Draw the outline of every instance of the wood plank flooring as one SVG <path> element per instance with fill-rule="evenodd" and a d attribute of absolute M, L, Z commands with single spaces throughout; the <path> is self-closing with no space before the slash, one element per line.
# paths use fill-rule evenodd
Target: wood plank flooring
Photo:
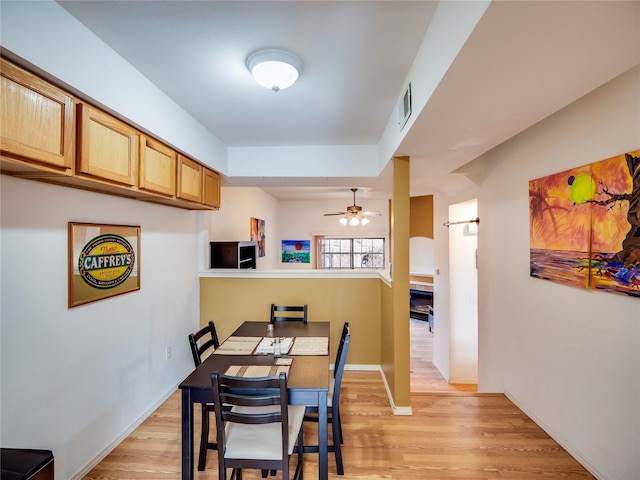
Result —
<path fill-rule="evenodd" d="M 396 416 L 392 414 L 380 373 L 348 371 L 344 377 L 341 406 L 345 439 L 343 449 L 345 476 L 337 477 L 333 453 L 329 457 L 329 470 L 331 479 L 357 480 L 361 479 L 394 480 L 436 479 L 441 480 L 476 480 L 593 479 L 589 473 L 530 419 L 503 395 L 488 395 L 468 393 L 451 393 L 411 394 L 413 416 Z M 181 463 L 180 424 L 180 395 L 177 391 L 84 478 L 91 480 L 150 480 L 179 479 Z M 216 452 L 209 451 L 206 472 L 196 472 L 195 480 L 213 480 L 218 478 Z M 309 454 L 305 456 L 305 479 L 317 480 L 317 455 Z M 312 444 L 315 440 L 316 425 L 305 425 L 305 443 Z M 244 471 L 244 479 L 260 479 L 260 472 Z M 199 433 L 199 415 L 200 409 L 196 408 L 195 427 Z M 270 479 L 281 479 L 280 473 Z"/>
<path fill-rule="evenodd" d="M 433 354 L 433 349 L 434 333 L 429 331 L 428 322 L 414 319 L 410 319 L 410 367 L 411 371 L 410 380 L 410 388 L 412 393 L 425 392 L 429 393 L 438 392 L 477 392 L 477 384 L 449 384 L 437 369 L 432 362 Z"/>

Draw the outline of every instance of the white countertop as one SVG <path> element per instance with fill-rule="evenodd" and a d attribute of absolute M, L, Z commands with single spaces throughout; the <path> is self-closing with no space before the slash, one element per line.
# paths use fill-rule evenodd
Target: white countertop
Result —
<path fill-rule="evenodd" d="M 297 269 L 276 269 L 270 270 L 248 269 L 208 269 L 199 272 L 199 278 L 375 278 L 380 279 L 389 284 L 391 279 L 387 270 L 327 270 L 307 269 L 303 270 Z"/>

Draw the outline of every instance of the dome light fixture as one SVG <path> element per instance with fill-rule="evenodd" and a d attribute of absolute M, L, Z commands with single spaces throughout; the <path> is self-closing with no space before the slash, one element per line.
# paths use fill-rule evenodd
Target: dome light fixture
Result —
<path fill-rule="evenodd" d="M 367 218 L 356 213 L 350 213 L 340 219 L 338 222 L 345 226 L 348 224 L 352 226 L 356 226 L 361 225 L 363 226 L 369 223 L 369 221 Z"/>
<path fill-rule="evenodd" d="M 253 52 L 247 59 L 246 63 L 249 70 L 259 84 L 276 92 L 289 87 L 294 84 L 302 72 L 303 64 L 299 57 L 287 51 L 276 49 L 266 49 Z"/>

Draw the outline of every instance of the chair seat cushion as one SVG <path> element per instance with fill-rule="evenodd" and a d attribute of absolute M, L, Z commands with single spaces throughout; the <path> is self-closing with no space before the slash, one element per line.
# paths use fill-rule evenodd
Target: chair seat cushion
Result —
<path fill-rule="evenodd" d="M 327 395 L 327 405 L 328 407 L 332 407 L 332 401 L 334 392 L 335 384 L 335 378 L 331 375 L 329 387 Z"/>
<path fill-rule="evenodd" d="M 226 437 L 226 447 L 224 455 L 226 458 L 241 459 L 282 460 L 282 439 L 280 423 L 259 424 L 253 425 L 227 422 L 225 429 Z M 292 454 L 298 434 L 304 418 L 305 406 L 301 405 L 288 405 L 288 412 L 289 439 L 288 454 Z M 233 411 L 238 412 L 249 411 L 254 412 L 258 411 L 271 412 L 279 408 L 277 405 L 267 407 L 233 407 Z"/>

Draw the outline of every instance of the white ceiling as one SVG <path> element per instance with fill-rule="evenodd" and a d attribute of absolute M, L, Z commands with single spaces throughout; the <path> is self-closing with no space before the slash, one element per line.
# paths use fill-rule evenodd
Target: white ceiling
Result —
<path fill-rule="evenodd" d="M 439 2 L 430 1 L 153 1 L 63 1 L 59 3 L 228 146 L 377 145 L 395 108 L 416 55 Z M 491 4 L 394 154 L 411 156 L 411 195 L 432 194 L 442 190 L 453 194 L 471 184 L 466 175 L 450 173 L 640 62 L 640 1 L 606 1 L 499 1 Z M 276 94 L 256 85 L 245 65 L 246 56 L 260 48 L 283 48 L 296 54 L 304 61 L 304 70 L 297 84 Z M 389 195 L 388 174 L 378 178 L 327 178 L 324 187 L 310 186 L 307 178 L 286 178 L 287 187 L 263 188 L 278 199 L 337 197 L 351 200 L 350 186 L 359 187 L 364 195 Z"/>

